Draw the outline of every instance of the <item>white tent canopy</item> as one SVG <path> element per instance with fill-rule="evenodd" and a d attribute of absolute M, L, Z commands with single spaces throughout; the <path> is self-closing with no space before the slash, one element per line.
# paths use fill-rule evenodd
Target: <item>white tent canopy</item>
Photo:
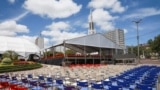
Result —
<path fill-rule="evenodd" d="M 0 54 L 4 53 L 5 51 L 10 50 L 14 51 L 20 55 L 25 57 L 29 55 L 30 54 L 38 54 L 39 52 L 39 48 L 33 43 L 25 39 L 20 38 L 16 37 L 1 36 L 0 37 Z"/>
<path fill-rule="evenodd" d="M 88 46 L 102 48 L 114 48 L 121 49 L 118 45 L 114 43 L 103 35 L 101 34 L 91 34 L 93 35 L 89 35 L 81 37 L 68 40 L 65 41 L 65 43 L 79 45 Z"/>
<path fill-rule="evenodd" d="M 76 51 L 78 51 L 82 53 L 84 52 L 84 48 L 85 50 L 85 51 L 89 53 L 97 51 L 99 51 L 99 48 L 101 48 L 105 50 L 106 49 L 117 49 L 122 50 L 122 48 L 118 45 L 107 38 L 103 35 L 98 33 L 96 34 L 94 34 L 81 37 L 71 39 L 67 40 L 66 40 L 62 43 L 58 45 L 50 47 L 50 48 L 54 48 L 54 47 L 63 45 L 65 47 L 72 49 Z"/>

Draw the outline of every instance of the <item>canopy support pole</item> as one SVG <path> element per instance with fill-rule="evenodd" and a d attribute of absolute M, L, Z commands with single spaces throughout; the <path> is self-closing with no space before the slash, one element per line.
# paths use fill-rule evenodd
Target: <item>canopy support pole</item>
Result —
<path fill-rule="evenodd" d="M 92 56 L 93 60 L 93 65 L 94 63 L 94 56 Z"/>
<path fill-rule="evenodd" d="M 55 54 L 54 50 L 55 52 L 55 47 L 53 47 L 53 56 L 52 56 L 54 59 Z"/>
<path fill-rule="evenodd" d="M 86 65 L 86 51 L 85 42 L 85 38 L 84 41 L 84 51 L 85 63 Z"/>
<path fill-rule="evenodd" d="M 64 51 L 63 49 L 64 53 L 64 62 L 66 58 L 66 52 L 65 41 L 63 41 Z"/>
<path fill-rule="evenodd" d="M 99 35 L 99 52 L 100 58 L 99 56 L 100 62 L 101 65 L 101 39 Z"/>
<path fill-rule="evenodd" d="M 86 63 L 86 48 L 84 44 L 84 51 L 85 61 L 85 65 Z"/>
<path fill-rule="evenodd" d="M 101 48 L 99 48 L 99 52 L 100 58 L 100 64 L 101 62 Z"/>
<path fill-rule="evenodd" d="M 47 59 L 47 49 L 45 49 L 45 59 Z"/>

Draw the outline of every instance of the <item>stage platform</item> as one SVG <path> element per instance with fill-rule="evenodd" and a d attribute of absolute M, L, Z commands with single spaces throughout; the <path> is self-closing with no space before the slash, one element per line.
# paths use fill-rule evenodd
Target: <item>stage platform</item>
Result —
<path fill-rule="evenodd" d="M 57 58 L 53 57 L 55 58 L 52 57 L 44 59 L 39 60 L 40 63 L 48 64 L 53 65 L 60 65 L 60 66 L 64 65 L 68 65 L 73 64 L 71 65 L 78 64 L 107 64 L 105 63 L 109 64 L 113 63 L 112 58 L 111 57 L 107 57 L 106 55 L 106 57 L 94 56 L 85 56 L 87 57 L 83 56 L 72 56 L 66 57 L 62 56 L 64 57 L 55 57 Z"/>
<path fill-rule="evenodd" d="M 72 64 L 72 65 L 75 64 L 75 65 L 78 64 L 113 64 L 124 63 L 128 64 L 129 63 L 135 63 L 136 57 L 133 55 L 127 55 L 129 54 L 123 55 L 112 55 L 114 56 L 110 55 L 105 56 L 93 55 L 85 55 L 87 56 L 81 55 L 66 55 L 66 56 L 62 54 L 63 55 L 52 56 L 45 58 L 44 58 L 38 61 L 41 63 L 53 65 L 66 66 L 66 65 L 68 66 Z"/>

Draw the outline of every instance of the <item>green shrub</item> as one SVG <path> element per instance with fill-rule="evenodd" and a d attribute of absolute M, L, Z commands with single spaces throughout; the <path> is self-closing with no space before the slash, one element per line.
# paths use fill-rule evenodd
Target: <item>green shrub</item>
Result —
<path fill-rule="evenodd" d="M 10 53 L 7 51 L 3 53 L 3 58 L 10 58 Z"/>
<path fill-rule="evenodd" d="M 14 51 L 9 50 L 3 53 L 3 58 L 12 58 L 10 59 L 14 61 L 18 59 L 18 54 Z"/>
<path fill-rule="evenodd" d="M 2 65 L 11 65 L 12 64 L 12 60 L 9 58 L 3 58 L 1 62 Z"/>

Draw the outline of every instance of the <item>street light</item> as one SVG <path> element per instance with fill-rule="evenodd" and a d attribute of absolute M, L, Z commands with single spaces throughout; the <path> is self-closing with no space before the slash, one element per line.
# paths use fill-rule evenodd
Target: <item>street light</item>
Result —
<path fill-rule="evenodd" d="M 137 47 L 138 59 L 138 63 L 140 63 L 139 54 L 139 36 L 138 25 L 142 20 L 143 19 L 139 19 L 131 21 L 134 22 L 136 24 L 137 28 Z"/>

